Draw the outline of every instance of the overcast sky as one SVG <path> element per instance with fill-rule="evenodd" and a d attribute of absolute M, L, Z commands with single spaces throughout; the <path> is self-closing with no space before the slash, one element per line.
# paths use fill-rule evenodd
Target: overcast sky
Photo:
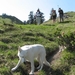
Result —
<path fill-rule="evenodd" d="M 63 12 L 71 11 L 75 11 L 75 0 L 0 0 L 0 15 L 2 15 L 2 13 L 7 13 L 5 14 L 15 16 L 22 21 L 27 20 L 28 20 L 28 16 L 31 10 L 32 12 L 33 10 L 34 14 L 35 14 L 38 8 L 39 8 L 42 13 L 43 11 L 46 20 L 48 20 L 50 18 L 50 14 L 51 8 L 54 8 L 57 12 L 58 14 L 58 7 L 60 7 L 65 11 Z"/>

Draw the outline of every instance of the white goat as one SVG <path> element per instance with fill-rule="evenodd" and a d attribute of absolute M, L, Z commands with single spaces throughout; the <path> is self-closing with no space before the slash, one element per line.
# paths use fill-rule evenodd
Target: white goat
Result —
<path fill-rule="evenodd" d="M 50 65 L 48 61 L 47 63 L 46 56 L 46 52 L 44 46 L 39 44 L 36 44 L 32 45 L 26 45 L 18 48 L 18 53 L 19 61 L 17 65 L 13 68 L 10 70 L 12 71 L 16 70 L 23 62 L 27 61 L 31 62 L 31 72 L 28 74 L 34 74 L 34 59 L 37 58 L 39 63 L 39 68 L 38 66 L 39 72 L 43 67 L 43 63 L 50 67 Z"/>

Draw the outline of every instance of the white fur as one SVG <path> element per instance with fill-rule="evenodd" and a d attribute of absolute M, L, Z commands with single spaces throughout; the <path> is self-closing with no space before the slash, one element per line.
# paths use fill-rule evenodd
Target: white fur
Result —
<path fill-rule="evenodd" d="M 27 45 L 20 47 L 19 46 L 18 53 L 19 61 L 17 65 L 13 68 L 10 70 L 12 71 L 16 70 L 20 65 L 21 64 L 26 61 L 30 61 L 31 63 L 31 72 L 28 74 L 34 74 L 34 59 L 37 58 L 39 62 L 39 66 L 38 69 L 41 70 L 43 67 L 43 63 L 47 65 L 48 66 L 49 66 L 51 65 L 47 62 L 45 56 L 46 58 L 46 52 L 44 46 L 39 44 L 35 44 L 33 45 Z M 40 68 L 41 69 L 39 69 L 39 68 Z"/>

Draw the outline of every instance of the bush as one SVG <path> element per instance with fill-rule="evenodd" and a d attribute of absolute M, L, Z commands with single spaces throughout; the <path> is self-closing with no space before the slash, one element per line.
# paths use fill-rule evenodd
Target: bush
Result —
<path fill-rule="evenodd" d="M 68 33 L 63 35 L 62 37 L 61 35 L 60 42 L 62 42 L 62 44 L 66 45 L 69 50 L 75 50 L 75 32 L 68 32 Z"/>

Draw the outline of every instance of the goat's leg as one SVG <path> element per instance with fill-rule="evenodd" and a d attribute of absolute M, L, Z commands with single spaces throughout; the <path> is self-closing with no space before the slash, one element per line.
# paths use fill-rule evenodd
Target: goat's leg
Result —
<path fill-rule="evenodd" d="M 29 73 L 30 75 L 34 74 L 34 60 L 31 60 L 31 72 Z"/>
<path fill-rule="evenodd" d="M 24 61 L 24 60 L 25 59 L 21 58 L 18 63 L 15 67 L 11 69 L 11 71 L 15 71 Z"/>
<path fill-rule="evenodd" d="M 39 64 L 40 69 L 38 71 L 42 70 L 43 66 L 43 64 L 44 58 L 43 60 L 43 55 L 40 55 L 40 61 L 39 62 L 40 66 Z"/>
<path fill-rule="evenodd" d="M 39 69 L 41 67 L 40 62 L 40 54 L 37 58 L 38 62 L 39 62 L 39 66 L 36 68 Z"/>

